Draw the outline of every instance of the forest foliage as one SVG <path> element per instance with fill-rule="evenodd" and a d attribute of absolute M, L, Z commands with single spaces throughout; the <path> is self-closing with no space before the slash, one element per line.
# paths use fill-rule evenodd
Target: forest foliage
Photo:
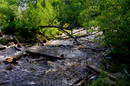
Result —
<path fill-rule="evenodd" d="M 7 34 L 12 34 L 12 33 L 18 37 L 21 41 L 32 39 L 32 40 L 37 36 L 38 32 L 42 33 L 45 36 L 49 38 L 53 38 L 57 35 L 61 34 L 61 32 L 56 28 L 39 28 L 39 26 L 60 26 L 73 28 L 82 27 L 88 29 L 92 27 L 98 27 L 98 31 L 104 33 L 102 34 L 97 36 L 95 40 L 99 42 L 102 45 L 106 45 L 111 48 L 112 51 L 111 54 L 118 55 L 118 59 L 120 56 L 122 60 L 127 60 L 130 55 L 130 44 L 129 46 L 130 40 L 130 11 L 130 0 L 45 0 L 45 6 L 43 6 L 44 2 L 44 0 L 1 0 L 0 3 L 0 25 L 3 26 L 2 31 Z"/>

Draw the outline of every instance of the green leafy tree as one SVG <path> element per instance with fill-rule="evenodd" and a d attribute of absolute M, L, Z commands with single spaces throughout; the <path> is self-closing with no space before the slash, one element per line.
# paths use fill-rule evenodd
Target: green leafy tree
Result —
<path fill-rule="evenodd" d="M 3 32 L 6 32 L 10 34 L 11 33 L 15 30 L 15 18 L 18 17 L 18 5 L 17 7 L 18 1 L 16 0 L 3 0 L 1 1 L 0 2 L 0 11 L 1 21 L 1 25 L 4 27 Z"/>
<path fill-rule="evenodd" d="M 39 26 L 43 26 L 58 25 L 60 24 L 56 18 L 55 10 L 54 10 L 52 5 L 46 0 L 45 7 L 43 7 L 43 0 L 39 0 L 39 1 L 37 0 L 37 3 L 33 4 L 35 3 L 28 2 L 28 5 L 25 7 L 28 9 L 24 10 L 21 10 L 22 14 L 22 18 L 18 21 L 17 26 L 18 31 L 19 31 L 18 33 L 22 35 L 22 37 L 29 39 L 31 38 L 33 39 L 36 35 L 39 31 L 40 32 L 45 35 L 48 36 L 49 36 L 49 38 L 56 36 L 58 29 L 54 28 L 47 28 L 39 29 L 38 25 Z M 25 35 L 26 34 L 29 34 L 27 35 L 29 36 Z M 22 34 L 24 32 L 25 34 Z M 22 23 L 19 23 L 20 22 Z M 55 30 L 52 30 L 53 29 Z"/>
<path fill-rule="evenodd" d="M 87 6 L 85 4 L 86 0 L 54 0 L 50 3 L 54 6 L 55 10 L 59 11 L 57 12 L 57 16 L 58 20 L 62 23 L 59 25 L 64 26 L 65 24 L 69 24 L 67 25 L 72 28 L 74 27 L 77 27 L 82 26 L 82 25 L 78 17 L 79 15 L 82 11 L 83 10 L 87 8 Z"/>
<path fill-rule="evenodd" d="M 129 46 L 130 40 L 130 36 L 129 32 L 130 34 L 130 28 L 129 30 L 130 26 L 130 1 L 128 0 L 102 0 L 102 2 L 99 2 L 98 6 L 100 7 L 101 15 L 97 17 L 96 21 L 97 20 L 98 21 L 99 31 L 102 31 L 103 33 L 103 35 L 98 36 L 99 38 L 103 37 L 103 39 L 97 41 L 101 42 L 99 43 L 103 42 L 110 47 L 111 47 L 112 51 L 111 53 L 114 54 L 116 54 L 118 58 L 118 60 L 120 56 L 120 60 L 125 61 L 127 60 L 130 55 L 130 44 Z"/>

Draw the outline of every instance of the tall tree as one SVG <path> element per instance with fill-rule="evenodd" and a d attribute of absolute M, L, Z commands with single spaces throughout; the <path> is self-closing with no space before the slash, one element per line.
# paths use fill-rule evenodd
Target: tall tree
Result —
<path fill-rule="evenodd" d="M 2 26 L 4 26 L 4 29 L 9 29 L 5 31 L 8 31 L 6 32 L 12 33 L 12 32 L 15 28 L 15 20 L 18 16 L 18 1 L 16 0 L 4 0 L 0 1 L 0 7 L 1 11 L 0 9 L 1 20 L 4 22 L 1 22 Z"/>
<path fill-rule="evenodd" d="M 45 0 L 43 0 L 43 7 L 45 7 Z"/>
<path fill-rule="evenodd" d="M 98 16 L 96 20 L 100 22 L 98 23 L 99 29 L 99 31 L 103 31 L 105 33 L 97 37 L 102 38 L 103 38 L 102 40 L 98 40 L 98 41 L 103 42 L 110 47 L 111 47 L 112 51 L 111 53 L 114 54 L 118 55 L 114 57 L 116 57 L 122 61 L 127 59 L 127 61 L 128 61 L 130 54 L 130 44 L 129 46 L 130 38 L 129 40 L 130 36 L 129 34 L 130 32 L 130 28 L 129 30 L 130 26 L 130 1 L 128 0 L 104 0 L 98 4 L 100 8 L 101 14 L 102 15 Z"/>

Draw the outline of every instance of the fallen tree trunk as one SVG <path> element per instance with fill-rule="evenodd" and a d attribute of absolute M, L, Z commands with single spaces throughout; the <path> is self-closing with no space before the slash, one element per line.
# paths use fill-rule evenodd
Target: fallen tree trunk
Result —
<path fill-rule="evenodd" d="M 6 59 L 3 61 L 5 64 L 12 63 L 18 63 L 15 61 L 19 60 L 22 56 L 25 56 L 29 54 L 33 56 L 36 56 L 34 55 L 38 56 L 42 56 L 47 58 L 48 59 L 69 59 L 71 58 L 66 58 L 54 56 L 42 53 L 38 53 L 29 51 L 28 50 L 20 49 L 15 46 L 15 49 L 19 51 L 20 52 L 15 55 Z"/>
<path fill-rule="evenodd" d="M 32 55 L 43 56 L 49 59 L 66 59 L 68 58 L 59 57 L 46 54 L 42 53 L 38 53 L 29 51 L 25 51 L 28 53 Z"/>
<path fill-rule="evenodd" d="M 25 52 L 33 56 L 37 55 L 35 56 L 41 56 L 45 57 L 49 59 L 75 59 L 77 58 L 72 58 L 60 57 L 55 56 L 42 53 L 31 52 L 31 51 L 23 49 L 20 49 L 15 46 L 15 48 L 16 50 Z M 24 55 L 24 54 L 23 53 L 23 55 Z"/>

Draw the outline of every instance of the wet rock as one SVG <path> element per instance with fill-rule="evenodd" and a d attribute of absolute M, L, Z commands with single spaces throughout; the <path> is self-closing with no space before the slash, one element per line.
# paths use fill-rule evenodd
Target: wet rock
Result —
<path fill-rule="evenodd" d="M 87 60 L 88 62 L 92 62 L 92 58 L 88 58 Z"/>
<path fill-rule="evenodd" d="M 52 41 L 53 40 L 46 42 L 45 45 L 53 46 L 66 45 L 73 45 L 73 41 L 65 40 L 54 40 Z"/>
<path fill-rule="evenodd" d="M 12 80 L 5 80 L 7 81 L 0 82 L 0 84 L 3 84 L 1 85 L 6 84 L 12 83 Z"/>
<path fill-rule="evenodd" d="M 73 51 L 65 57 L 73 58 L 77 58 L 80 57 L 81 58 L 85 58 L 83 56 L 85 55 L 79 50 L 75 50 Z"/>
<path fill-rule="evenodd" d="M 88 81 L 87 80 L 87 84 L 93 83 L 97 78 L 97 75 L 93 75 L 95 76 L 90 77 Z"/>

